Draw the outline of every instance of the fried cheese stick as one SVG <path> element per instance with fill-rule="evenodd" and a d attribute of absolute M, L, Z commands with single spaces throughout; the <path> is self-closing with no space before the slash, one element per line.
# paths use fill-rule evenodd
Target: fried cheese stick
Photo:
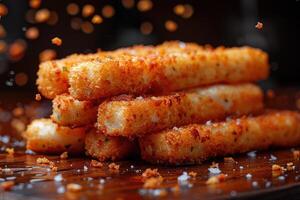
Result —
<path fill-rule="evenodd" d="M 135 155 L 138 150 L 138 146 L 136 142 L 135 141 L 131 141 L 126 138 L 122 137 L 115 137 L 105 136 L 104 134 L 94 131 L 93 132 L 89 132 L 86 137 L 85 142 L 86 155 L 90 156 L 99 160 L 99 161 L 112 160 L 119 160 L 130 157 L 130 156 Z"/>
<path fill-rule="evenodd" d="M 99 104 L 100 101 L 80 101 L 67 94 L 63 94 L 55 97 L 52 102 L 53 104 L 51 119 L 59 125 L 77 127 L 75 126 L 80 126 L 92 124 L 96 122 L 97 116 L 97 111 Z"/>
<path fill-rule="evenodd" d="M 276 112 L 272 111 L 256 117 L 245 117 L 218 123 L 209 123 L 204 125 L 198 124 L 194 124 L 178 128 L 174 128 L 157 133 L 149 135 L 139 139 L 141 154 L 143 159 L 152 163 L 180 164 L 195 163 L 199 163 L 212 157 L 241 153 L 253 150 L 259 150 L 266 149 L 270 147 L 292 147 L 300 144 L 300 116 L 299 112 L 281 111 Z"/>
<path fill-rule="evenodd" d="M 79 154 L 84 153 L 84 142 L 86 134 L 92 127 L 86 127 L 72 128 L 58 125 L 50 119 L 36 119 L 31 122 L 23 134 L 23 136 L 27 141 L 27 149 L 40 153 L 60 154 L 66 151 L 70 153 Z"/>
<path fill-rule="evenodd" d="M 249 47 L 233 48 L 225 48 L 209 49 L 193 44 L 177 42 L 177 45 L 173 43 L 167 43 L 157 47 L 142 56 L 137 55 L 121 54 L 117 56 L 109 56 L 89 61 L 77 63 L 70 69 L 68 78 L 70 86 L 69 91 L 73 97 L 82 100 L 88 100 L 123 94 L 164 93 L 174 91 L 205 85 L 220 83 L 230 83 L 251 82 L 267 78 L 269 67 L 267 54 L 260 50 Z"/>
<path fill-rule="evenodd" d="M 259 112 L 263 107 L 263 94 L 260 88 L 253 84 L 241 84 L 237 85 L 216 85 L 174 93 L 170 95 L 153 97 L 140 97 L 134 98 L 126 96 L 116 97 L 120 99 L 104 102 L 99 106 L 98 113 L 97 128 L 106 135 L 115 136 L 121 136 L 130 137 L 141 136 L 146 133 L 155 132 L 167 128 L 184 125 L 192 123 L 199 123 L 209 120 L 222 119 L 229 115 L 241 115 Z"/>

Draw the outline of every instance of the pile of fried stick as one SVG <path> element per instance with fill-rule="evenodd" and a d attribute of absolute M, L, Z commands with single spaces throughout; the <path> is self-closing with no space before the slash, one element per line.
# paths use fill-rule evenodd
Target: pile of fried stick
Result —
<path fill-rule="evenodd" d="M 85 154 L 101 161 L 112 160 L 122 160 L 130 157 L 141 158 L 147 162 L 169 164 L 194 164 L 218 156 L 223 156 L 275 147 L 292 147 L 300 144 L 300 114 L 292 111 L 265 110 L 263 100 L 263 92 L 254 82 L 268 78 L 269 72 L 268 55 L 261 50 L 249 47 L 215 48 L 176 41 L 171 41 L 155 46 L 136 46 L 109 51 L 101 51 L 91 54 L 74 54 L 63 59 L 43 62 L 39 67 L 37 83 L 39 91 L 45 98 L 52 99 L 53 109 L 51 117 L 46 119 L 37 119 L 31 122 L 24 133 L 27 143 L 27 149 L 46 154 L 59 154 L 63 152 L 68 152 L 72 154 Z"/>

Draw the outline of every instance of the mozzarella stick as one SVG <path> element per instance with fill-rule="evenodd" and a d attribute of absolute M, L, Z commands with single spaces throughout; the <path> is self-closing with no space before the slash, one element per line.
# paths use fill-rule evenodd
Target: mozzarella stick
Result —
<path fill-rule="evenodd" d="M 40 153 L 60 154 L 66 151 L 70 153 L 79 154 L 84 153 L 84 142 L 86 133 L 91 127 L 70 128 L 65 126 L 60 126 L 55 123 L 50 119 L 36 119 L 31 122 L 28 126 L 26 130 L 23 134 L 24 137 L 27 141 L 27 149 Z"/>
<path fill-rule="evenodd" d="M 222 119 L 229 115 L 241 115 L 259 112 L 263 107 L 263 94 L 260 88 L 252 84 L 242 84 L 238 85 L 218 85 L 189 90 L 165 96 L 151 97 L 140 97 L 134 98 L 123 95 L 112 101 L 106 101 L 99 105 L 98 114 L 97 126 L 100 131 L 107 135 L 114 136 L 120 136 L 131 137 L 140 136 L 144 134 L 158 131 L 167 128 L 184 125 L 192 123 L 199 123 L 209 120 Z"/>
<path fill-rule="evenodd" d="M 76 127 L 85 125 L 92 124 L 96 122 L 97 116 L 97 110 L 99 105 L 99 101 L 80 101 L 74 98 L 67 94 L 63 94 L 55 97 L 52 102 L 53 104 L 53 109 L 51 117 L 51 119 L 59 125 Z"/>
<path fill-rule="evenodd" d="M 267 78 L 269 66 L 267 54 L 260 50 L 249 47 L 208 49 L 194 44 L 187 44 L 178 42 L 177 45 L 167 43 L 155 48 L 146 55 L 121 54 L 117 56 L 109 56 L 76 64 L 70 69 L 68 78 L 70 86 L 69 91 L 72 96 L 78 99 L 83 100 L 99 99 L 99 98 L 124 94 L 164 93 L 174 91 L 205 85 L 220 83 L 232 83 L 251 82 Z"/>
<path fill-rule="evenodd" d="M 283 111 L 276 112 L 272 111 L 256 117 L 245 117 L 218 123 L 208 123 L 204 125 L 198 124 L 194 124 L 178 128 L 169 129 L 155 134 L 147 135 L 139 140 L 142 158 L 147 161 L 154 163 L 179 164 L 199 163 L 210 158 L 232 154 L 241 153 L 254 150 L 262 150 L 271 147 L 292 147 L 300 144 L 300 116 L 299 112 Z"/>
<path fill-rule="evenodd" d="M 90 156 L 99 160 L 99 161 L 112 160 L 121 160 L 125 158 L 127 158 L 133 155 L 135 155 L 138 150 L 138 146 L 136 142 L 135 141 L 131 141 L 126 138 L 122 137 L 115 137 L 105 136 L 104 134 L 93 131 L 92 131 L 87 134 L 85 141 L 85 145 L 86 155 Z"/>

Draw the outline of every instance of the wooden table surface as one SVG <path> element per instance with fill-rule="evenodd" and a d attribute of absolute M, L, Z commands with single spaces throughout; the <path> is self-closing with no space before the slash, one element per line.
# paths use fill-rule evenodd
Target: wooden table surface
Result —
<path fill-rule="evenodd" d="M 19 139 L 14 141 L 16 133 L 8 128 L 8 122 L 1 122 L 4 118 L 0 118 L 0 167 L 0 183 L 9 180 L 15 181 L 15 185 L 10 192 L 6 192 L 0 191 L 0 200 L 5 199 L 99 199 L 151 199 L 155 198 L 168 199 L 227 199 L 231 198 L 244 199 L 254 199 L 258 198 L 271 199 L 300 199 L 300 160 L 294 160 L 291 149 L 277 149 L 260 152 L 256 152 L 256 156 L 252 157 L 246 154 L 232 156 L 236 162 L 224 162 L 222 158 L 217 158 L 206 162 L 200 165 L 175 167 L 150 165 L 142 161 L 136 160 L 117 162 L 121 167 L 118 173 L 111 172 L 108 168 L 108 162 L 101 168 L 95 168 L 90 166 L 90 159 L 83 157 L 70 157 L 66 160 L 62 160 L 57 156 L 46 156 L 49 160 L 54 161 L 58 168 L 58 172 L 52 172 L 47 165 L 41 165 L 36 163 L 36 159 L 44 155 L 38 155 L 26 154 Z M 157 168 L 164 180 L 161 188 L 156 190 L 147 190 L 143 189 L 143 182 L 141 175 L 146 168 Z M 222 173 L 227 174 L 227 178 L 224 182 L 214 185 L 206 185 L 205 182 L 211 175 L 208 170 L 209 167 L 213 161 L 217 162 Z M 294 103 L 292 107 L 291 100 L 287 100 L 286 95 L 278 95 L 276 99 L 266 100 L 272 107 L 295 108 Z M 273 176 L 271 168 L 273 164 L 278 164 L 285 167 L 288 162 L 293 162 L 295 166 L 295 170 L 285 172 L 278 176 Z M 178 185 L 178 177 L 184 172 L 190 172 L 192 171 L 197 172 L 196 178 L 189 179 L 187 184 L 180 186 L 179 192 L 174 192 L 174 186 Z M 69 183 L 77 183 L 83 186 L 83 190 L 79 192 L 68 192 L 65 186 Z M 15 154 L 11 156 L 4 152 L 5 147 L 9 146 L 9 144 L 13 144 L 17 146 Z M 4 106 L 14 108 L 9 105 L 16 105 L 14 101 L 1 101 L 0 108 Z M 10 172 L 2 169 L 10 168 Z M 22 97 L 14 97 L 18 100 Z M 11 137 L 3 136 L 5 134 Z M 39 110 L 39 112 L 47 112 Z"/>

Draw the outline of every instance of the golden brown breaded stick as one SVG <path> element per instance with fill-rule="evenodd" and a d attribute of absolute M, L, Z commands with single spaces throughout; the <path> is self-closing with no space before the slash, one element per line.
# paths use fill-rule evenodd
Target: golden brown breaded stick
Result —
<path fill-rule="evenodd" d="M 218 85 L 189 90 L 165 96 L 151 97 L 141 97 L 133 98 L 128 97 L 124 99 L 124 96 L 120 96 L 118 100 L 106 101 L 99 105 L 98 114 L 97 126 L 99 130 L 107 135 L 114 136 L 120 136 L 131 137 L 140 136 L 144 134 L 158 131 L 167 128 L 184 125 L 192 123 L 199 123 L 209 120 L 222 119 L 229 115 L 243 115 L 251 113 L 256 113 L 262 110 L 263 106 L 263 94 L 258 86 L 251 84 L 242 84 L 238 85 Z"/>
<path fill-rule="evenodd" d="M 63 59 L 58 60 L 48 61 L 41 63 L 39 67 L 38 74 L 37 72 L 38 77 L 37 81 L 38 89 L 41 93 L 41 94 L 47 98 L 52 99 L 57 95 L 63 94 L 68 92 L 68 86 L 69 88 L 68 79 L 68 75 L 70 70 L 74 64 L 95 59 L 102 59 L 102 57 L 109 56 L 109 57 L 116 56 L 120 54 L 136 55 L 137 54 L 141 55 L 145 54 L 149 51 L 154 48 L 151 46 L 132 46 L 134 47 L 122 48 L 115 51 L 100 51 L 95 53 L 87 54 L 73 54 Z"/>
<path fill-rule="evenodd" d="M 114 137 L 106 136 L 103 134 L 98 132 L 92 131 L 87 134 L 85 141 L 85 145 L 86 153 L 87 155 L 95 158 L 101 161 L 110 160 L 119 160 L 135 155 L 138 150 L 138 146 L 136 142 L 135 141 L 131 141 L 126 138 L 122 137 Z"/>
<path fill-rule="evenodd" d="M 86 133 L 91 127 L 70 128 L 65 126 L 60 126 L 55 123 L 50 119 L 36 119 L 31 122 L 28 126 L 26 130 L 23 134 L 24 137 L 27 141 L 27 149 L 29 149 L 39 153 L 48 153 L 59 154 L 66 151 L 72 153 L 80 154 L 84 152 L 84 142 Z"/>
<path fill-rule="evenodd" d="M 187 88 L 219 83 L 230 83 L 251 82 L 267 78 L 269 67 L 267 54 L 261 50 L 248 47 L 207 49 L 193 44 L 176 42 L 178 43 L 167 43 L 155 48 L 146 55 L 133 55 L 123 54 L 113 57 L 110 56 L 76 64 L 71 68 L 69 74 L 70 94 L 74 97 L 81 100 L 88 100 L 121 94 L 141 94 L 150 92 L 155 93 L 175 91 Z"/>
<path fill-rule="evenodd" d="M 194 124 L 183 127 L 167 130 L 151 135 L 147 135 L 139 140 L 142 158 L 147 161 L 154 163 L 181 164 L 188 163 L 197 163 L 213 157 L 246 152 L 253 150 L 259 150 L 266 149 L 270 147 L 292 147 L 300 144 L 300 116 L 299 112 L 283 111 L 276 112 L 272 111 L 256 117 L 244 117 L 237 119 L 219 123 L 213 123 L 204 125 Z"/>
<path fill-rule="evenodd" d="M 80 101 L 74 98 L 68 94 L 63 94 L 55 97 L 52 102 L 53 104 L 53 109 L 51 117 L 51 119 L 59 125 L 76 127 L 77 126 L 87 125 L 92 124 L 96 122 L 97 116 L 97 111 L 100 101 Z"/>

